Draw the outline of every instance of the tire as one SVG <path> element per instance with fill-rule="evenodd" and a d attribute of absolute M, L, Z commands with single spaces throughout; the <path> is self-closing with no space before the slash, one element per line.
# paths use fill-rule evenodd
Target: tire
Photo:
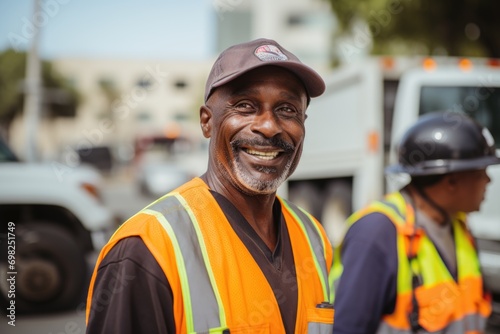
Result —
<path fill-rule="evenodd" d="M 347 229 L 347 225 L 346 220 L 352 212 L 352 185 L 345 181 L 334 181 L 327 186 L 322 207 L 321 220 L 329 239 L 334 247 L 338 246 L 342 241 Z"/>
<path fill-rule="evenodd" d="M 70 233 L 62 228 L 46 222 L 33 222 L 28 224 L 19 224 L 16 229 L 15 266 L 17 273 L 15 280 L 15 299 L 16 313 L 21 314 L 51 312 L 71 309 L 76 307 L 82 300 L 87 280 L 86 276 L 87 268 L 85 258 L 83 253 Z M 2 283 L 6 281 L 3 277 L 0 286 L 0 299 L 3 311 L 11 300 L 7 294 L 9 290 L 7 285 Z M 2 257 L 0 263 L 0 276 L 7 275 L 6 247 L 2 246 Z"/>

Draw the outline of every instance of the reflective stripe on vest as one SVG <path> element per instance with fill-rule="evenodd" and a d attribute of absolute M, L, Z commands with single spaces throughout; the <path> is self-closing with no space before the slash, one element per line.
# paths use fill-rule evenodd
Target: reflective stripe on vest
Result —
<path fill-rule="evenodd" d="M 302 210 L 293 204 L 281 198 L 281 202 L 284 206 L 295 218 L 301 227 L 305 235 L 307 236 L 307 240 L 311 251 L 314 256 L 314 261 L 316 269 L 320 275 L 319 275 L 323 289 L 324 301 L 331 302 L 331 296 L 329 284 L 329 274 L 327 270 L 325 247 L 324 241 L 318 228 L 308 213 Z M 312 246 L 316 244 L 316 248 Z"/>
<path fill-rule="evenodd" d="M 436 333 L 467 334 L 474 334 L 483 333 L 486 326 L 486 318 L 483 317 L 476 314 L 471 315 L 467 315 L 459 321 L 453 322 L 448 324 L 444 332 L 440 331 Z M 377 334 L 383 333 L 394 334 L 407 334 L 412 332 L 407 329 L 397 329 L 385 322 L 381 322 L 378 329 Z M 428 333 L 423 331 L 417 333 Z"/>
<path fill-rule="evenodd" d="M 208 257 L 204 241 L 198 221 L 183 197 L 177 192 L 164 197 L 147 208 L 143 212 L 156 218 L 168 235 L 172 242 L 178 267 L 186 317 L 186 325 L 188 333 L 223 333 L 228 330 L 224 308 Z M 306 236 L 323 289 L 324 301 L 330 301 L 330 292 L 328 284 L 328 275 L 325 257 L 325 244 L 320 231 L 309 215 L 294 205 L 280 198 L 282 205 L 297 221 Z M 308 323 L 308 333 L 319 334 L 330 333 L 333 325 L 313 321 Z"/>
<path fill-rule="evenodd" d="M 323 334 L 331 334 L 333 329 L 333 325 L 329 324 L 322 323 L 318 323 L 310 322 L 308 325 L 308 332 L 306 333 Z"/>
<path fill-rule="evenodd" d="M 397 192 L 386 196 L 384 201 L 376 202 L 351 216 L 348 221 L 351 224 L 370 213 L 379 212 L 387 216 L 395 225 L 397 232 L 398 269 L 397 278 L 397 297 L 394 313 L 383 317 L 377 333 L 405 334 L 412 333 L 409 322 L 408 316 L 411 310 L 413 289 L 412 284 L 412 272 L 421 276 L 421 283 L 414 292 L 418 301 L 418 315 L 419 323 L 424 329 L 421 333 L 432 332 L 438 332 L 445 329 L 447 334 L 475 333 L 484 329 L 486 318 L 489 314 L 491 309 L 488 299 L 484 297 L 482 281 L 477 254 L 465 226 L 465 214 L 460 214 L 452 221 L 457 258 L 458 283 L 453 279 L 432 242 L 421 229 L 415 230 L 414 225 L 415 216 L 412 207 L 407 204 L 401 194 Z M 340 262 L 340 251 L 336 251 L 333 265 L 337 265 L 336 272 L 336 280 L 340 277 L 342 266 Z M 408 254 L 416 254 L 415 259 L 409 260 Z"/>
<path fill-rule="evenodd" d="M 347 229 L 355 222 L 362 218 L 364 216 L 374 212 L 379 212 L 385 214 L 392 222 L 398 222 L 397 226 L 406 228 L 406 231 L 401 231 L 408 233 L 412 228 L 414 223 L 413 219 L 406 222 L 404 217 L 400 212 L 406 212 L 406 210 L 413 210 L 409 207 L 401 206 L 401 203 L 392 203 L 388 202 L 384 203 L 376 201 L 371 204 L 371 205 L 354 213 L 346 220 Z M 335 296 L 335 292 L 338 287 L 339 280 L 343 271 L 343 265 L 341 259 L 341 255 L 342 243 L 334 249 L 334 258 L 332 270 L 329 279 L 329 284 L 333 303 Z"/>
<path fill-rule="evenodd" d="M 203 329 L 227 329 L 224 309 L 221 302 L 217 286 L 214 281 L 213 273 L 208 258 L 203 238 L 196 220 L 188 205 L 180 195 L 174 194 L 156 202 L 144 211 L 156 217 L 171 239 L 174 246 L 182 289 L 187 321 L 187 327 L 188 333 L 199 332 Z M 170 225 L 170 221 L 177 222 Z"/>

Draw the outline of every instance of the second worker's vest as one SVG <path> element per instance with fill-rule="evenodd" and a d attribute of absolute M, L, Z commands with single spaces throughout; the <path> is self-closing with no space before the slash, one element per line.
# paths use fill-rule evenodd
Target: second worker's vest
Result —
<path fill-rule="evenodd" d="M 125 237 L 140 236 L 164 272 L 172 289 L 176 333 L 285 333 L 279 307 L 274 293 L 266 278 L 248 250 L 235 232 L 206 185 L 201 179 L 195 178 L 175 191 L 163 197 L 130 219 L 121 226 L 101 252 L 91 282 L 87 304 L 87 322 L 91 314 L 92 292 L 99 263 L 116 243 Z M 333 321 L 333 309 L 330 303 L 328 277 L 332 261 L 331 247 L 318 222 L 308 214 L 284 200 L 280 199 L 285 222 L 290 236 L 296 270 L 298 303 L 295 333 L 331 333 Z"/>
<path fill-rule="evenodd" d="M 355 213 L 347 220 L 350 225 L 364 216 L 377 212 L 386 215 L 395 225 L 397 232 L 398 269 L 397 278 L 397 294 L 394 313 L 383 316 L 377 334 L 433 333 L 440 333 L 444 331 L 448 334 L 479 333 L 484 330 L 486 320 L 491 311 L 491 301 L 484 291 L 478 256 L 471 236 L 466 226 L 466 214 L 459 214 L 452 222 L 456 252 L 458 280 L 454 279 L 439 254 L 434 244 L 426 235 L 424 229 L 415 227 L 415 215 L 412 206 L 407 203 L 401 193 L 397 192 L 386 196 L 384 200 L 375 202 L 366 208 Z M 340 276 L 343 268 L 340 259 L 340 250 L 335 250 L 335 266 L 332 277 L 337 280 Z"/>

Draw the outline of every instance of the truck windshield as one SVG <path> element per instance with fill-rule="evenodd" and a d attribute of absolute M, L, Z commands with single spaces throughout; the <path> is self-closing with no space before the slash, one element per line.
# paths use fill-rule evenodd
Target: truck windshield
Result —
<path fill-rule="evenodd" d="M 454 87 L 436 86 L 423 86 L 421 89 L 419 109 L 419 114 L 424 114 L 436 111 L 451 111 L 462 112 L 477 120 L 481 124 L 489 129 L 495 140 L 497 148 L 500 148 L 500 87 L 470 86 L 458 86 Z"/>

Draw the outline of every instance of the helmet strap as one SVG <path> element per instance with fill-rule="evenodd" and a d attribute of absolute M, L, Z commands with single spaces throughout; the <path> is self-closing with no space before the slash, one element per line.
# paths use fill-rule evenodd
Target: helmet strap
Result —
<path fill-rule="evenodd" d="M 413 185 L 416 190 L 422 199 L 427 202 L 430 206 L 436 210 L 444 217 L 446 223 L 450 221 L 450 217 L 447 212 L 427 195 L 425 191 L 422 186 L 417 185 Z"/>

